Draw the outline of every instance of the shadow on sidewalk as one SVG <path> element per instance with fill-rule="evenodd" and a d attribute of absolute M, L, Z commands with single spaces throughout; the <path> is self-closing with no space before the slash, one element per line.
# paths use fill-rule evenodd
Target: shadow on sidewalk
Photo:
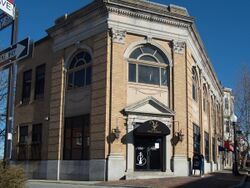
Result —
<path fill-rule="evenodd" d="M 244 175 L 234 176 L 232 174 L 226 173 L 212 173 L 202 178 L 198 178 L 197 176 L 197 180 L 181 185 L 174 186 L 172 187 L 179 188 L 226 188 L 234 186 L 240 183 L 240 182 Z"/>
<path fill-rule="evenodd" d="M 207 174 L 202 178 L 198 176 L 182 177 L 173 177 L 157 179 L 132 180 L 125 180 L 115 181 L 103 182 L 97 185 L 119 186 L 123 186 L 142 187 L 163 188 L 225 188 L 233 186 L 238 185 L 243 177 L 243 175 L 237 176 L 233 176 L 232 173 L 228 172 L 218 172 L 216 173 Z"/>

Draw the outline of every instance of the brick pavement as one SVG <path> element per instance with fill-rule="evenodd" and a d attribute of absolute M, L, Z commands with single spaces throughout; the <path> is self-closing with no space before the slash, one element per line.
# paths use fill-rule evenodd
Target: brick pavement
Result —
<path fill-rule="evenodd" d="M 136 187 L 136 186 L 140 187 L 165 188 L 225 188 L 229 187 L 234 186 L 240 183 L 240 182 L 243 177 L 243 175 L 239 176 L 236 176 L 236 177 L 232 175 L 231 171 L 221 171 L 223 172 L 219 172 L 208 174 L 206 175 L 202 178 L 198 176 L 182 177 L 174 177 L 157 179 L 135 180 L 125 180 L 115 181 L 103 182 L 98 185 L 121 186 L 131 186 Z"/>

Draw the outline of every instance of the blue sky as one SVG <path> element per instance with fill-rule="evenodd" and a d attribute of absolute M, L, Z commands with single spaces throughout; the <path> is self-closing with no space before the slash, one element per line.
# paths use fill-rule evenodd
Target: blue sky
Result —
<path fill-rule="evenodd" d="M 190 15 L 196 18 L 196 25 L 207 50 L 210 59 L 216 71 L 218 78 L 223 84 L 225 86 L 234 88 L 236 75 L 238 74 L 240 64 L 249 64 L 250 60 L 250 26 L 249 22 L 250 14 L 250 1 L 246 0 L 229 0 L 165 0 L 153 0 L 156 2 L 166 4 L 174 4 L 186 7 Z M 46 35 L 46 29 L 53 25 L 55 19 L 61 16 L 65 13 L 69 13 L 80 8 L 92 0 L 54 0 L 32 1 L 14 0 L 20 12 L 19 37 L 19 41 L 29 36 L 34 40 L 37 40 Z M 0 48 L 4 48 L 9 45 L 10 32 L 10 28 L 0 31 Z"/>

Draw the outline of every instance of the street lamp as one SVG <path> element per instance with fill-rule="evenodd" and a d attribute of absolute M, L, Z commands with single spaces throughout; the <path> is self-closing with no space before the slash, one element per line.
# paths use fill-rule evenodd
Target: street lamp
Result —
<path fill-rule="evenodd" d="M 233 175 L 237 176 L 238 175 L 239 175 L 238 169 L 237 156 L 237 144 L 236 133 L 236 129 L 237 117 L 234 113 L 231 115 L 231 119 L 230 117 L 233 126 L 234 136 L 234 156 L 233 167 L 232 171 Z"/>

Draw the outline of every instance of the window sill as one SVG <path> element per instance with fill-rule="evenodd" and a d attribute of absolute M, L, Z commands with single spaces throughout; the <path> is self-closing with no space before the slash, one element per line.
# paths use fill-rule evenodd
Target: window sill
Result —
<path fill-rule="evenodd" d="M 151 88 L 166 89 L 168 89 L 168 86 L 157 85 L 149 84 L 142 83 L 132 82 L 128 82 L 128 85 L 137 86 L 141 86 Z"/>
<path fill-rule="evenodd" d="M 78 87 L 66 88 L 66 92 L 76 91 L 80 90 L 79 91 L 83 90 L 90 89 L 91 85 L 86 85 L 88 86 Z"/>

